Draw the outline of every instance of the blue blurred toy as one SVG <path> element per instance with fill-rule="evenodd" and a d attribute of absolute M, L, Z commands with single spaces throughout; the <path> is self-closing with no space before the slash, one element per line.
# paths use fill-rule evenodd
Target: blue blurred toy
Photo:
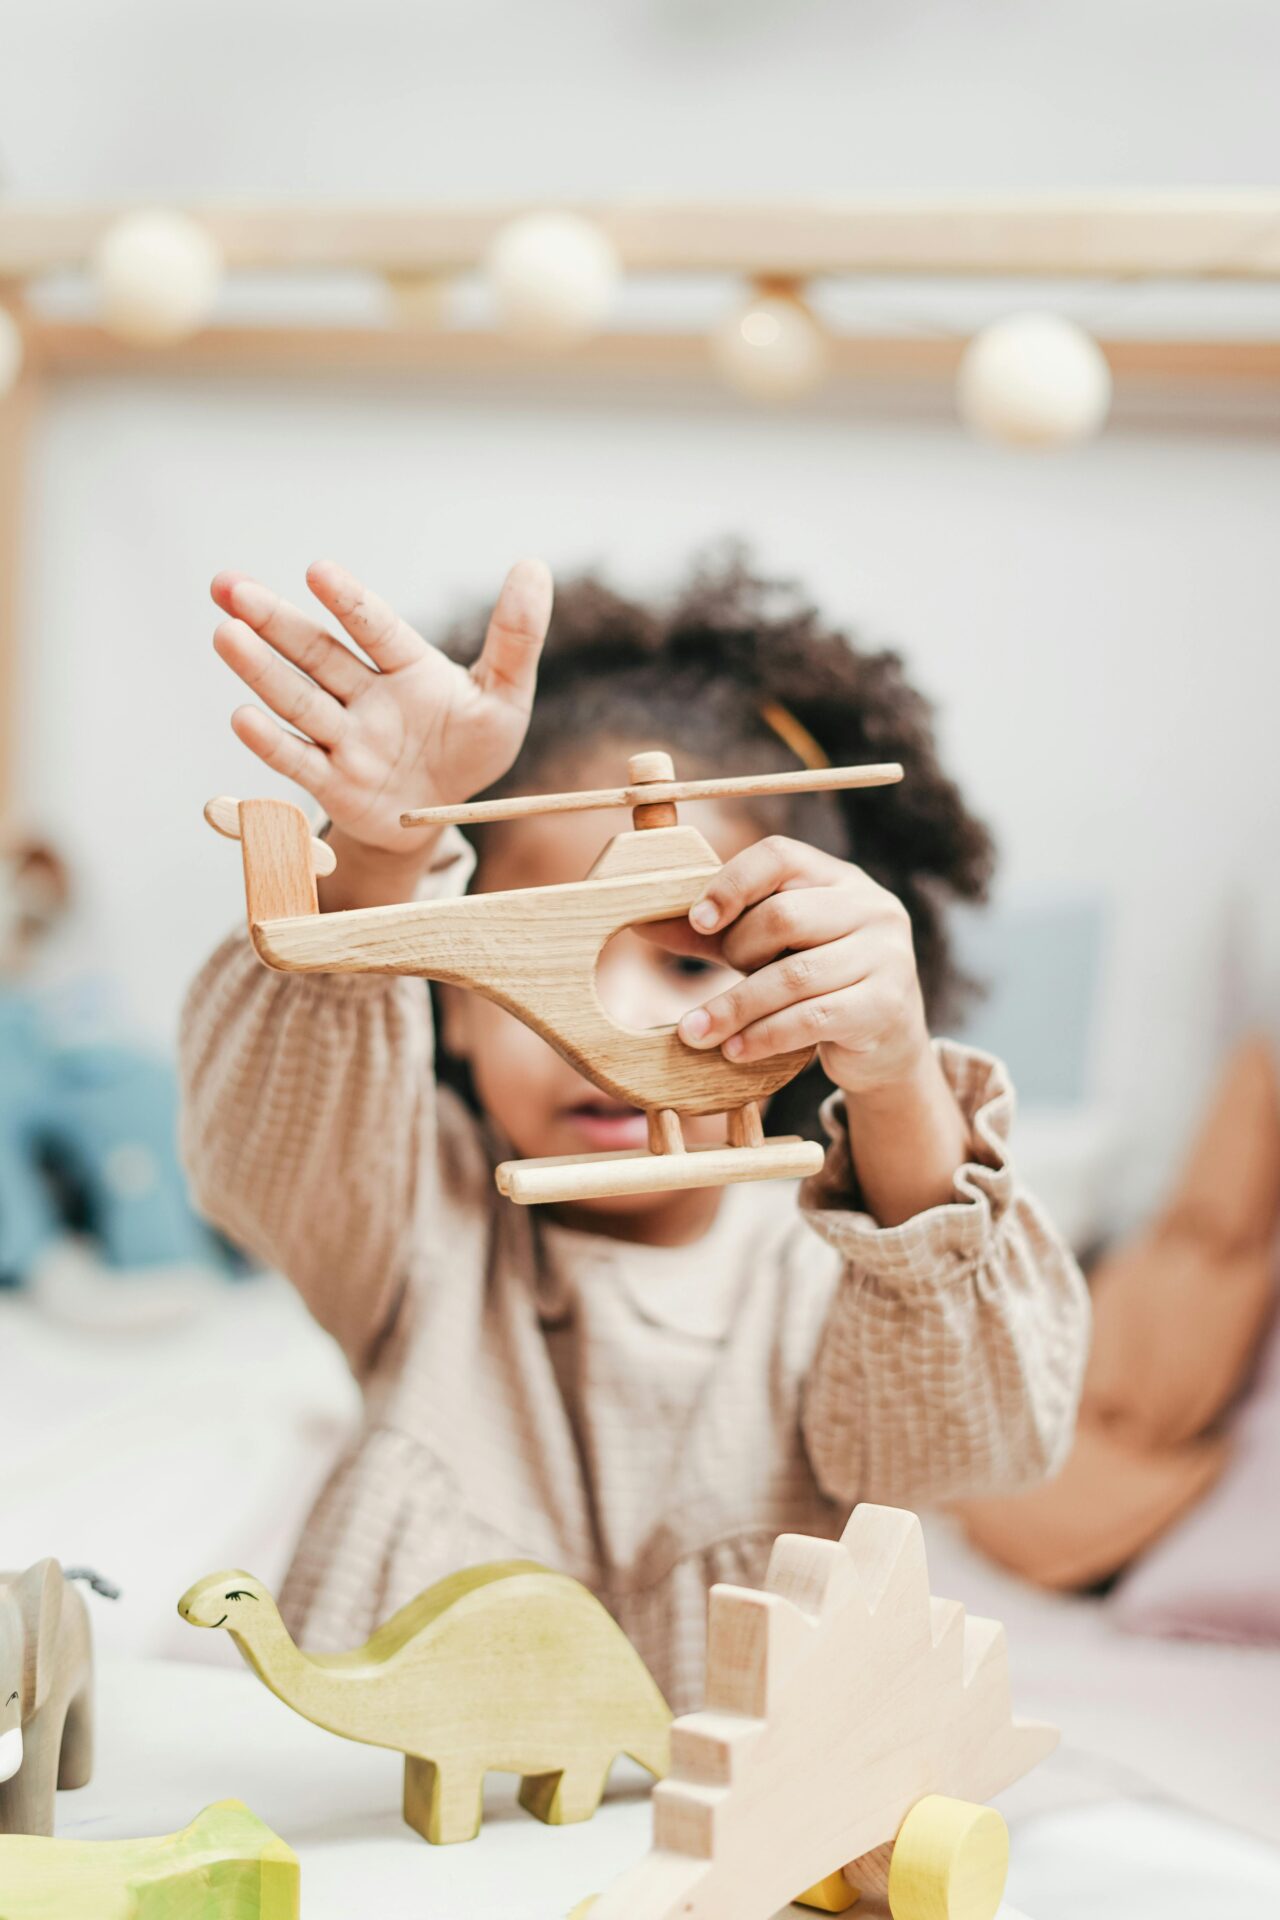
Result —
<path fill-rule="evenodd" d="M 87 1236 L 102 1267 L 131 1273 L 163 1266 L 228 1267 L 228 1250 L 191 1209 L 176 1147 L 177 1095 L 170 1065 L 126 1044 L 61 1043 L 22 984 L 33 952 L 65 909 L 69 889 L 64 865 L 50 848 L 30 840 L 0 850 L 0 1286 L 16 1287 L 31 1277 L 39 1261 L 69 1233 Z"/>

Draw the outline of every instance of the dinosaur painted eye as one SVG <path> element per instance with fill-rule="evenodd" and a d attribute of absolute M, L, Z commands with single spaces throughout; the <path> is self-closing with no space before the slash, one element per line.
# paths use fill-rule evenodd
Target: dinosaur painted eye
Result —
<path fill-rule="evenodd" d="M 228 1601 L 239 1601 L 245 1599 L 256 1599 L 255 1595 L 249 1592 L 242 1590 L 233 1590 L 226 1593 L 225 1598 Z"/>

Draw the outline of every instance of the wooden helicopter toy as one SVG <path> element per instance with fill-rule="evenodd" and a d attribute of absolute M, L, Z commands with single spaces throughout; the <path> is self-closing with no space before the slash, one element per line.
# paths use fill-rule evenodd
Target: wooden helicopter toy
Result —
<path fill-rule="evenodd" d="M 274 969 L 305 972 L 376 972 L 415 975 L 469 988 L 508 1008 L 606 1094 L 647 1113 L 649 1148 L 504 1162 L 495 1169 L 499 1190 L 517 1204 L 558 1202 L 812 1174 L 822 1164 L 822 1147 L 797 1136 L 764 1137 L 759 1105 L 809 1064 L 812 1048 L 744 1064 L 686 1046 L 672 1026 L 628 1030 L 608 1015 L 597 994 L 596 967 L 603 947 L 621 929 L 685 914 L 722 863 L 701 833 L 677 820 L 677 802 L 878 786 L 902 779 L 899 764 L 835 767 L 753 776 L 676 781 L 670 755 L 654 751 L 631 756 L 625 787 L 516 797 L 404 812 L 402 826 L 475 824 L 570 811 L 630 807 L 633 827 L 610 838 L 586 876 L 577 882 L 319 914 L 315 874 L 333 871 L 335 856 L 313 833 L 302 808 L 281 800 L 217 798 L 205 805 L 205 816 L 216 831 L 241 841 L 250 935 L 259 958 Z M 727 1114 L 728 1145 L 685 1148 L 682 1115 Z"/>

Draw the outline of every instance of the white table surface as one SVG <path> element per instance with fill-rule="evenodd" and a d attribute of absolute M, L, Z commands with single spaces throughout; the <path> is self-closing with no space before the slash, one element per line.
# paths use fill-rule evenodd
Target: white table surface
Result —
<path fill-rule="evenodd" d="M 489 1776 L 483 1831 L 474 1843 L 432 1848 L 403 1823 L 400 1813 L 402 1760 L 389 1752 L 339 1739 L 292 1713 L 247 1672 L 168 1662 L 102 1662 L 98 1677 L 99 1741 L 94 1777 L 88 1788 L 58 1797 L 57 1832 L 68 1839 L 109 1839 L 178 1830 L 218 1798 L 240 1798 L 293 1848 L 300 1860 L 302 1920 L 562 1920 L 585 1895 L 600 1890 L 648 1848 L 651 1824 L 647 1774 L 625 1761 L 617 1764 L 604 1805 L 590 1822 L 562 1828 L 547 1827 L 518 1808 L 515 1777 Z M 1007 1906 L 1001 1920 L 1019 1920 Z"/>
<path fill-rule="evenodd" d="M 590 1823 L 548 1828 L 517 1807 L 514 1778 L 490 1777 L 483 1832 L 473 1844 L 430 1848 L 400 1817 L 402 1764 L 397 1755 L 339 1739 L 295 1716 L 240 1665 L 192 1665 L 167 1661 L 105 1660 L 98 1672 L 99 1743 L 94 1780 L 80 1792 L 58 1796 L 58 1832 L 65 1837 L 106 1839 L 176 1831 L 215 1799 L 238 1797 L 295 1849 L 302 1867 L 302 1920 L 562 1920 L 585 1895 L 602 1888 L 646 1849 L 650 1833 L 648 1776 L 624 1761 L 616 1767 L 606 1801 Z M 1012 1819 L 1011 1898 L 1042 1920 L 1275 1920 L 1280 1912 L 1280 1853 L 1263 1842 L 1166 1800 L 1121 1794 L 1113 1798 Z M 1021 1920 L 1007 1903 L 1000 1920 Z"/>

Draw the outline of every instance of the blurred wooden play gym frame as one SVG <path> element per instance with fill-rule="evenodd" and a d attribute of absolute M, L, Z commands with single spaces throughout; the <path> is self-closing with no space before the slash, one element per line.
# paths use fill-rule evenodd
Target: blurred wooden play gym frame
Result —
<path fill-rule="evenodd" d="M 579 208 L 609 235 L 628 274 L 723 274 L 763 283 L 862 278 L 1126 282 L 1280 281 L 1280 192 L 1259 191 L 988 202 L 826 204 L 787 206 L 628 205 Z M 214 326 L 162 347 L 133 345 L 92 324 L 43 317 L 23 300 L 25 286 L 47 275 L 83 269 L 103 231 L 129 206 L 42 207 L 0 204 L 0 298 L 21 325 L 26 353 L 17 383 L 0 403 L 0 826 L 14 807 L 13 752 L 22 594 L 20 566 L 26 463 L 44 388 L 61 375 L 186 374 L 486 376 L 566 368 L 602 376 L 696 377 L 709 366 L 702 334 L 604 331 L 555 359 L 489 330 L 426 330 L 398 324 L 339 326 L 299 322 Z M 364 271 L 381 276 L 460 276 L 477 270 L 496 232 L 526 207 L 431 208 L 194 205 L 183 208 L 217 239 L 228 271 L 294 274 Z M 1280 382 L 1280 340 L 1255 337 L 1123 337 L 1099 339 L 1118 383 L 1269 388 Z M 946 381 L 954 375 L 965 338 L 858 333 L 831 342 L 831 380 Z"/>

